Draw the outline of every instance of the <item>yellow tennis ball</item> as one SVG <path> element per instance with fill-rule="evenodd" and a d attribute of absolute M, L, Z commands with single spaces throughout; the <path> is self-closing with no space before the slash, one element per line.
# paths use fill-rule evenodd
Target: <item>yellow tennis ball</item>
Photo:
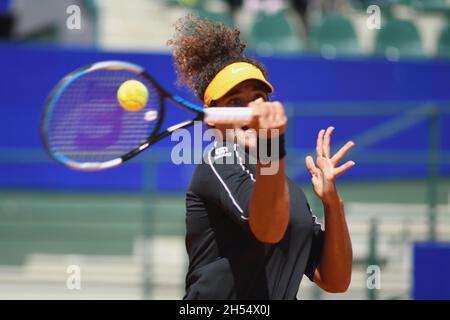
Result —
<path fill-rule="evenodd" d="M 119 88 L 117 94 L 117 98 L 119 103 L 122 107 L 128 111 L 134 111 L 132 112 L 138 111 L 143 109 L 147 103 L 148 99 L 148 90 L 142 82 L 135 80 L 126 80 Z"/>

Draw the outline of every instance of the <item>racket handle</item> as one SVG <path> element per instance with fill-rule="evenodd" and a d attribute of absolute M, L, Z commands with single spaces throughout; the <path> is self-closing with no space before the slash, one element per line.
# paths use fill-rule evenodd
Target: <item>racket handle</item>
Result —
<path fill-rule="evenodd" d="M 246 107 L 211 107 L 204 110 L 204 121 L 219 124 L 246 124 L 251 121 L 253 114 L 253 109 Z"/>

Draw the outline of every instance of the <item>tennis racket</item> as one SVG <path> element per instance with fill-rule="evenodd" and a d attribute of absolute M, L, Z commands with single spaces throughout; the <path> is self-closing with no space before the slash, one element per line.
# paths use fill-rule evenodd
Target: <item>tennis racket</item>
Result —
<path fill-rule="evenodd" d="M 54 88 L 46 100 L 41 125 L 42 137 L 47 151 L 54 160 L 76 170 L 91 171 L 109 169 L 129 160 L 178 129 L 190 126 L 196 121 L 208 121 L 219 124 L 238 123 L 246 123 L 252 119 L 252 110 L 248 108 L 237 108 L 217 107 L 205 109 L 165 90 L 141 67 L 131 63 L 119 61 L 105 61 L 85 66 L 67 75 Z M 137 80 L 144 84 L 148 91 L 148 100 L 144 108 L 138 111 L 128 111 L 121 106 L 117 99 L 117 91 L 126 80 Z M 192 118 L 166 128 L 161 128 L 166 112 L 166 103 L 169 100 L 180 107 L 190 111 L 194 114 Z"/>

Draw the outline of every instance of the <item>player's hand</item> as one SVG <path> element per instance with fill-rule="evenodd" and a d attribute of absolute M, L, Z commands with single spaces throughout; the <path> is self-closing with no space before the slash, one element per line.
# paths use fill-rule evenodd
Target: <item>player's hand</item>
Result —
<path fill-rule="evenodd" d="M 262 99 L 258 99 L 248 104 L 250 105 L 247 106 L 253 109 L 253 117 L 252 121 L 249 125 L 250 128 L 255 129 L 258 134 L 260 134 L 260 129 L 267 129 L 267 138 L 271 137 L 271 129 L 279 129 L 278 134 L 280 135 L 284 134 L 286 127 L 287 123 L 287 119 L 283 105 L 279 102 L 275 101 L 276 102 L 263 101 Z"/>
<path fill-rule="evenodd" d="M 328 127 L 326 131 L 322 129 L 319 133 L 317 138 L 316 153 L 316 163 L 311 156 L 307 156 L 305 160 L 307 168 L 310 173 L 314 191 L 324 204 L 331 203 L 339 199 L 335 184 L 335 181 L 337 177 L 345 172 L 355 165 L 355 161 L 349 161 L 339 166 L 339 164 L 346 154 L 354 145 L 353 141 L 349 141 L 334 154 L 331 158 L 330 153 L 330 145 L 331 135 L 335 127 Z"/>

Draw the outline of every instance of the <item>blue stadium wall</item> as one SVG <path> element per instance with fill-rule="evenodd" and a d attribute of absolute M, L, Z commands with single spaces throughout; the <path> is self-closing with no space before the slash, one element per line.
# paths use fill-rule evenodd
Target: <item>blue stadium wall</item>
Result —
<path fill-rule="evenodd" d="M 83 65 L 103 60 L 124 60 L 143 65 L 166 89 L 198 102 L 188 91 L 176 86 L 171 57 L 165 54 L 114 52 L 5 43 L 0 43 L 0 189 L 123 191 L 136 191 L 152 188 L 168 192 L 182 192 L 186 188 L 195 166 L 191 165 L 175 165 L 165 161 L 154 166 L 148 164 L 159 153 L 164 160 L 169 160 L 171 148 L 177 143 L 168 139 L 152 149 L 159 152 L 148 153 L 118 168 L 107 171 L 94 173 L 75 172 L 50 161 L 42 148 L 39 126 L 43 103 L 50 90 L 66 74 Z M 318 57 L 278 58 L 262 59 L 269 72 L 269 80 L 277 87 L 273 98 L 297 108 L 324 109 L 339 113 L 340 109 L 352 106 L 360 116 L 342 116 L 302 117 L 290 122 L 289 139 L 297 150 L 313 150 L 317 131 L 329 125 L 334 125 L 336 129 L 333 142 L 336 146 L 350 139 L 357 141 L 369 129 L 378 127 L 383 134 L 383 124 L 394 120 L 399 115 L 388 115 L 372 116 L 364 114 L 385 106 L 402 107 L 401 113 L 426 105 L 431 105 L 448 112 L 439 119 L 440 153 L 448 156 L 450 149 L 450 106 L 450 61 L 440 60 L 411 60 L 391 62 L 381 58 L 363 58 L 328 60 Z M 357 161 L 359 156 L 363 157 L 375 152 L 404 151 L 421 159 L 426 159 L 429 146 L 429 120 L 419 120 L 399 131 L 355 150 L 351 157 Z M 355 169 L 343 176 L 342 180 L 413 178 L 425 177 L 428 171 L 426 164 L 418 160 L 406 164 L 375 163 L 360 161 Z M 308 181 L 306 170 L 296 170 L 293 178 L 299 181 Z M 439 166 L 439 175 L 446 176 L 450 175 L 450 164 Z M 172 121 L 181 120 L 187 114 L 173 114 Z M 298 155 L 298 166 L 303 167 L 304 154 Z"/>

